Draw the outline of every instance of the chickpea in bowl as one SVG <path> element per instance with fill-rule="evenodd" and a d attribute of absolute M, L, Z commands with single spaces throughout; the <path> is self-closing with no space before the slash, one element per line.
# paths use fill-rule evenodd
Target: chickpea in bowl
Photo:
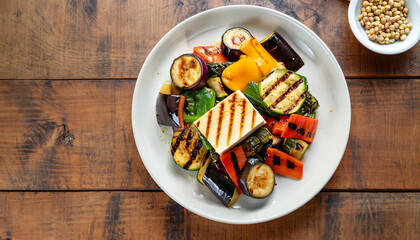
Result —
<path fill-rule="evenodd" d="M 372 51 L 383 54 L 398 54 L 406 51 L 415 45 L 420 40 L 420 18 L 417 17 L 420 13 L 419 1 L 415 0 L 351 0 L 348 11 L 349 24 L 353 33 L 360 43 Z"/>

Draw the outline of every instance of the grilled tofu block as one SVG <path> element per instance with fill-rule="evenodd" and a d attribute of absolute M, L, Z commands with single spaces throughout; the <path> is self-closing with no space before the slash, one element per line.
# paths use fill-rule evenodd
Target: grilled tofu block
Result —
<path fill-rule="evenodd" d="M 228 150 L 244 139 L 260 127 L 265 124 L 265 121 L 256 109 L 252 105 L 243 93 L 239 89 L 226 98 L 193 123 L 200 131 L 214 148 L 218 154 L 220 154 Z"/>

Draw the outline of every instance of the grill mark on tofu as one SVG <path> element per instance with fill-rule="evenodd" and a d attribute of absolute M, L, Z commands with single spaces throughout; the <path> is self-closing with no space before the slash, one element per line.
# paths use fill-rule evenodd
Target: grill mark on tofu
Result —
<path fill-rule="evenodd" d="M 281 83 L 287 80 L 290 75 L 292 75 L 292 73 L 290 72 L 286 72 L 281 78 L 277 80 L 277 82 L 270 87 L 262 96 L 262 98 L 263 100 Z"/>
<path fill-rule="evenodd" d="M 208 112 L 207 119 L 207 123 L 206 127 L 205 134 L 204 134 L 207 139 L 209 138 L 210 129 L 211 125 L 213 110 L 211 110 Z"/>
<path fill-rule="evenodd" d="M 239 132 L 240 130 L 240 136 L 243 136 L 244 122 L 245 122 L 246 110 L 247 105 L 245 104 L 247 103 L 245 99 L 242 99 L 241 106 L 241 114 L 240 127 Z"/>
<path fill-rule="evenodd" d="M 230 113 L 229 126 L 227 140 L 227 146 L 228 144 L 229 146 L 232 133 L 232 129 L 234 121 L 234 118 L 236 106 L 236 93 L 234 93 L 232 97 L 229 101 L 230 105 Z"/>
<path fill-rule="evenodd" d="M 303 79 L 301 78 L 293 84 L 289 89 L 278 98 L 277 98 L 275 102 L 268 107 L 271 109 L 277 108 L 276 107 L 276 105 L 287 97 L 289 94 L 303 83 Z"/>
<path fill-rule="evenodd" d="M 218 123 L 218 125 L 216 139 L 216 147 L 215 145 L 216 149 L 218 147 L 220 138 L 221 130 L 223 122 L 224 105 L 226 103 L 222 102 L 221 101 Z"/>
<path fill-rule="evenodd" d="M 171 150 L 173 154 L 174 153 L 175 153 L 179 146 L 181 141 L 183 141 L 183 139 L 185 135 L 189 129 L 190 128 L 185 128 L 181 133 L 176 140 L 175 144 L 173 145 Z"/>
<path fill-rule="evenodd" d="M 253 129 L 255 125 L 256 115 L 257 113 L 255 109 L 253 109 L 252 116 L 251 130 L 252 129 Z"/>
<path fill-rule="evenodd" d="M 190 153 L 190 158 L 188 162 L 183 166 L 184 169 L 188 169 L 194 161 L 199 153 L 202 147 L 203 147 L 203 143 L 199 140 L 192 151 L 191 155 Z"/>
<path fill-rule="evenodd" d="M 288 114 L 300 103 L 300 99 L 301 101 L 304 97 L 305 99 L 306 93 L 305 91 L 304 93 L 300 95 L 300 96 L 297 100 L 290 108 L 285 111 L 284 110 L 284 114 Z"/>

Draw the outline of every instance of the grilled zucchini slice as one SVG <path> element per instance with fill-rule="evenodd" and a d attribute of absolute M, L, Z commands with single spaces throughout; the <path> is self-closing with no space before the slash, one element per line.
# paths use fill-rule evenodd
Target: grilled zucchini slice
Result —
<path fill-rule="evenodd" d="M 272 72 L 268 74 L 260 81 L 259 85 L 259 89 L 260 95 L 263 101 L 267 106 L 271 110 L 279 114 L 290 114 L 298 111 L 304 102 L 306 98 L 307 88 L 307 82 L 306 77 L 297 74 L 291 71 L 284 69 L 280 69 Z"/>
<path fill-rule="evenodd" d="M 198 131 L 194 126 L 184 129 L 182 132 L 175 132 L 172 139 L 171 150 L 172 155 L 174 160 L 176 164 L 183 168 L 187 170 L 198 170 L 201 166 L 202 161 L 206 158 L 207 151 L 204 147 L 202 142 L 200 139 Z"/>
<path fill-rule="evenodd" d="M 283 151 L 296 158 L 299 160 L 301 160 L 309 145 L 309 144 L 302 140 L 298 139 L 287 138 L 284 142 L 282 148 Z"/>

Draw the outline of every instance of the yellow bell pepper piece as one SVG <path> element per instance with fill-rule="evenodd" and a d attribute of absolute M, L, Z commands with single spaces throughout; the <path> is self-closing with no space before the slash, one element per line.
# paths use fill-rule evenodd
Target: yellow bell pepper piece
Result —
<path fill-rule="evenodd" d="M 257 82 L 264 76 L 261 72 L 253 58 L 243 55 L 238 61 L 230 65 L 223 71 L 222 76 L 222 80 L 225 86 L 229 88 L 230 90 L 235 91 L 239 90 L 244 91 L 248 83 L 252 81 Z"/>
<path fill-rule="evenodd" d="M 269 73 L 278 66 L 278 64 L 276 60 L 272 57 L 270 53 L 266 51 L 264 47 L 253 37 L 248 41 L 242 44 L 240 50 L 255 61 L 261 72 L 263 76 Z"/>

